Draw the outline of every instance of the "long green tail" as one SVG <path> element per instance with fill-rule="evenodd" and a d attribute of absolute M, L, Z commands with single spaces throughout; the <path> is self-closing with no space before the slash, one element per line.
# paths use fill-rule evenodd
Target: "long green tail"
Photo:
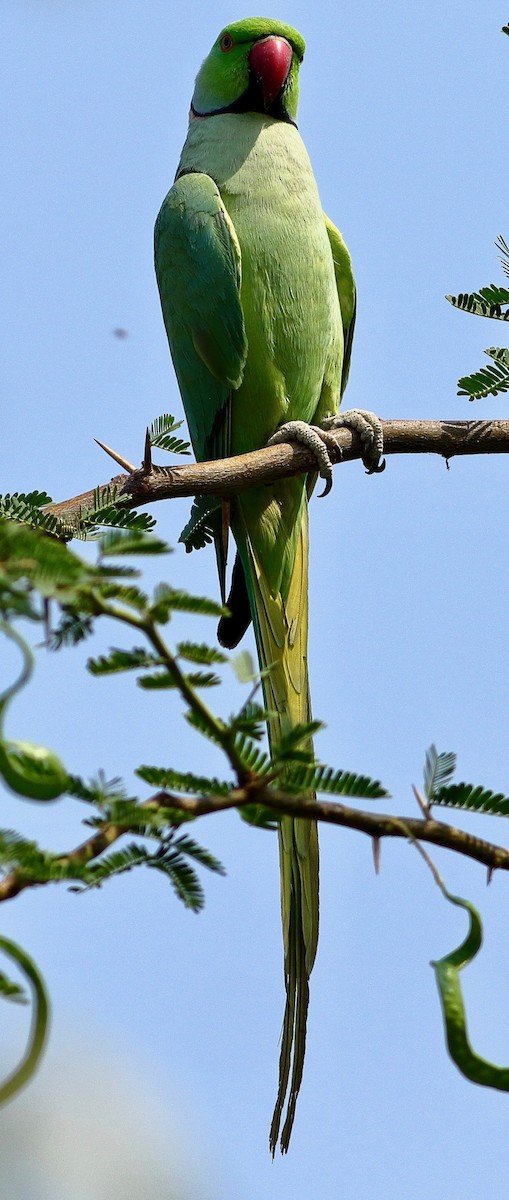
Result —
<path fill-rule="evenodd" d="M 281 822 L 279 836 L 282 926 L 283 930 L 286 1001 L 280 1054 L 278 1093 L 270 1133 L 270 1150 L 275 1154 L 285 1102 L 287 1107 L 280 1140 L 282 1152 L 288 1150 L 303 1070 L 309 997 L 309 978 L 315 958 L 318 940 L 319 896 L 318 836 L 316 823 L 284 817 Z M 304 500 L 301 510 L 301 529 L 296 541 L 294 562 L 286 597 L 271 594 L 266 577 L 258 562 L 248 536 L 245 549 L 249 562 L 248 588 L 252 607 L 260 667 L 271 666 L 270 673 L 263 678 L 265 706 L 276 714 L 269 722 L 269 743 L 274 745 L 293 725 L 311 720 L 307 659 L 308 607 L 308 521 L 307 504 Z"/>

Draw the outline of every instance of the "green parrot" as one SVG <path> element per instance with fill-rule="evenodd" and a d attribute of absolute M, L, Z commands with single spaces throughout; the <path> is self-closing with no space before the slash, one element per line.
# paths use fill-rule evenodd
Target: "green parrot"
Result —
<path fill-rule="evenodd" d="M 228 25 L 219 35 L 197 76 L 190 112 L 189 129 L 173 185 L 161 207 L 155 227 L 155 262 L 165 327 L 196 457 L 205 460 L 251 451 L 288 436 L 311 440 L 327 477 L 331 468 L 319 437 L 305 431 L 310 422 L 332 427 L 348 376 L 356 300 L 350 256 L 339 232 L 323 213 L 310 162 L 296 125 L 300 65 L 306 44 L 291 26 L 265 18 L 250 18 Z M 270 745 L 295 725 L 311 719 L 307 658 L 308 624 L 308 497 L 316 478 L 289 478 L 238 494 L 227 514 L 237 549 L 228 604 L 231 615 L 221 620 L 217 636 L 224 646 L 233 648 L 253 621 L 269 724 Z M 277 1145 L 286 1099 L 287 1105 L 280 1148 L 287 1152 L 303 1070 L 310 977 L 317 949 L 319 912 L 318 836 L 315 822 L 282 818 L 279 835 L 286 1002 L 279 1065 L 279 1088 L 270 1134 L 272 1154 Z M 226 566 L 225 508 L 216 510 L 215 542 L 223 598 Z"/>

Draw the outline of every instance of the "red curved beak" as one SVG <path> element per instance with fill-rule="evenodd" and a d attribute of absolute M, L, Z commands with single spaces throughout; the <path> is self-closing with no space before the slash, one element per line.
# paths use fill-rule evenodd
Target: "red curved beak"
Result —
<path fill-rule="evenodd" d="M 291 67 L 293 50 L 291 46 L 283 37 L 272 35 L 255 43 L 249 55 L 251 67 L 262 90 L 265 108 L 269 106 L 279 94 L 288 76 Z"/>

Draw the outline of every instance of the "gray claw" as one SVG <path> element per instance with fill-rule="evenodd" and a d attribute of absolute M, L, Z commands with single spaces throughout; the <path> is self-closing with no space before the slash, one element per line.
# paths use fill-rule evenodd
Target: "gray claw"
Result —
<path fill-rule="evenodd" d="M 377 415 L 367 410 L 353 409 L 343 414 L 327 418 L 323 423 L 323 429 L 328 430 L 346 427 L 357 433 L 363 445 L 363 462 L 368 474 L 381 473 L 385 468 L 386 464 L 383 458 L 383 431 L 381 422 Z"/>
<path fill-rule="evenodd" d="M 327 446 L 327 439 L 322 430 L 303 421 L 291 421 L 281 426 L 271 437 L 268 441 L 269 446 L 292 440 L 296 441 L 310 449 L 314 455 L 320 477 L 325 480 L 325 489 L 320 495 L 325 496 L 331 491 L 333 479 L 333 469 Z"/>

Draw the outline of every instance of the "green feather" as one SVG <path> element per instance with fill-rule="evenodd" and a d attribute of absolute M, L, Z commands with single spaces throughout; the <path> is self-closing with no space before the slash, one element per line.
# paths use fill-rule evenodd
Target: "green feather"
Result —
<path fill-rule="evenodd" d="M 295 124 L 299 67 L 305 48 L 299 33 L 289 27 L 257 17 L 225 27 L 197 77 L 189 129 L 174 183 L 156 223 L 156 268 L 165 323 L 194 448 L 198 459 L 244 452 L 262 447 L 279 425 L 290 420 L 314 421 L 336 413 L 347 377 L 355 315 L 355 287 L 348 252 L 338 231 L 323 214 L 309 159 Z M 231 505 L 231 524 L 247 587 L 236 587 L 233 597 L 250 605 L 261 669 L 271 666 L 263 681 L 271 747 L 296 724 L 311 720 L 307 660 L 308 605 L 307 478 L 299 477 L 242 493 Z M 280 1148 L 288 1149 L 304 1061 L 309 982 L 318 940 L 318 842 L 316 824 L 284 818 L 280 827 L 281 894 L 286 1002 L 280 1057 L 278 1094 L 269 1143 L 275 1150 L 286 1103 Z M 290 70 L 278 102 L 280 119 L 267 115 L 258 99 L 248 60 L 254 42 L 272 35 L 285 38 L 293 50 Z M 247 621 L 238 620 L 234 629 L 243 631 Z"/>
<path fill-rule="evenodd" d="M 240 296 L 241 258 L 238 240 L 215 183 L 206 173 L 188 173 L 177 179 L 162 205 L 155 227 L 155 263 L 166 328 L 177 377 L 183 397 L 193 397 L 185 410 L 197 459 L 225 456 L 230 452 L 227 413 L 230 391 L 240 386 L 247 353 L 247 345 Z"/>

